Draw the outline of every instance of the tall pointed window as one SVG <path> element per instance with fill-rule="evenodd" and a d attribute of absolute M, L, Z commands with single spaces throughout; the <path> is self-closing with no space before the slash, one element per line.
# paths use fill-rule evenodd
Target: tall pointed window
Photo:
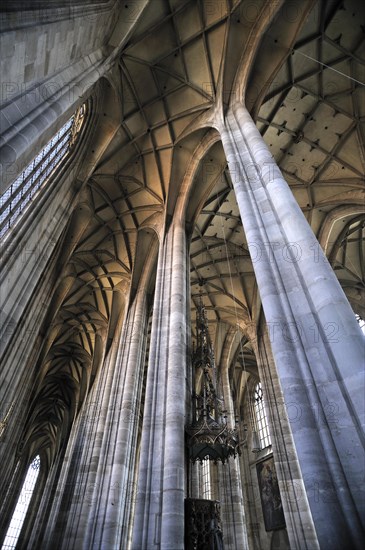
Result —
<path fill-rule="evenodd" d="M 271 445 L 271 440 L 269 432 L 268 425 L 267 417 L 265 411 L 264 405 L 263 394 L 261 383 L 260 381 L 255 387 L 254 398 L 254 407 L 256 419 L 257 429 L 258 434 L 261 447 L 263 449 Z"/>
<path fill-rule="evenodd" d="M 86 111 L 86 104 L 83 104 L 48 143 L 10 186 L 0 197 L 0 238 L 5 236 L 25 211 L 32 200 L 46 184 L 50 179 L 63 160 L 72 152 L 85 119 Z"/>
<path fill-rule="evenodd" d="M 201 472 L 202 476 L 202 498 L 205 499 L 211 499 L 211 492 L 210 471 L 210 462 L 208 459 L 204 459 L 202 463 L 202 468 Z"/>
<path fill-rule="evenodd" d="M 7 550 L 15 548 L 24 522 L 40 471 L 40 457 L 36 456 L 31 463 L 28 469 L 13 515 L 1 550 Z"/>

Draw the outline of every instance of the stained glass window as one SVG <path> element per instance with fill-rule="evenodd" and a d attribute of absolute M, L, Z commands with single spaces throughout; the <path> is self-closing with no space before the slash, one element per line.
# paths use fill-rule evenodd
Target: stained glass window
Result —
<path fill-rule="evenodd" d="M 25 211 L 31 202 L 40 191 L 45 186 L 61 163 L 73 149 L 80 131 L 85 119 L 86 111 L 86 106 L 84 103 L 39 153 L 10 186 L 0 197 L 0 238 L 7 236 L 10 230 Z"/>
<path fill-rule="evenodd" d="M 40 470 L 40 457 L 36 456 L 29 466 L 22 488 L 4 541 L 2 546 L 2 550 L 15 549 L 28 509 L 35 487 Z"/>

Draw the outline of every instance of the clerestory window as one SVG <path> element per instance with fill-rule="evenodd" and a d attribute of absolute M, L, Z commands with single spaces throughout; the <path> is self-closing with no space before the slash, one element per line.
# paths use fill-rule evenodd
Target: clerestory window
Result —
<path fill-rule="evenodd" d="M 27 167 L 23 171 L 4 193 L 0 197 L 0 238 L 7 236 L 9 231 L 24 213 L 29 206 L 31 202 L 45 186 L 61 163 L 73 150 L 86 117 L 86 104 L 83 104 L 47 144 Z"/>
<path fill-rule="evenodd" d="M 269 432 L 268 425 L 267 417 L 265 412 L 263 394 L 261 382 L 255 385 L 254 398 L 254 407 L 256 419 L 257 430 L 261 447 L 263 449 L 271 445 L 271 440 Z"/>
<path fill-rule="evenodd" d="M 21 531 L 36 484 L 40 471 L 41 462 L 39 456 L 36 456 L 29 466 L 17 503 L 1 550 L 9 550 L 15 548 Z"/>

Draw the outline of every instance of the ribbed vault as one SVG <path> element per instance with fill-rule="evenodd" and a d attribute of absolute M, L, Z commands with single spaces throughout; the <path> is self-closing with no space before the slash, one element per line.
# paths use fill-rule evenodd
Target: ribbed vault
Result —
<path fill-rule="evenodd" d="M 257 124 L 267 144 L 280 167 L 315 234 L 320 238 L 328 219 L 332 219 L 329 239 L 333 248 L 329 258 L 341 283 L 355 310 L 360 311 L 365 289 L 363 216 L 365 200 L 364 180 L 365 162 L 364 148 L 365 62 L 364 9 L 356 2 L 318 2 L 310 13 L 292 49 L 271 83 L 257 116 Z M 191 279 L 193 302 L 198 294 L 205 296 L 212 331 L 217 333 L 219 324 L 240 326 L 245 332 L 245 325 L 258 321 L 260 304 L 251 262 L 259 260 L 260 250 L 251 250 L 249 255 L 227 169 L 221 165 L 222 171 L 196 222 L 191 248 Z M 267 33 L 279 47 L 283 39 L 273 26 Z M 204 161 L 217 162 L 213 151 Z M 255 78 L 255 67 L 250 77 Z"/>
<path fill-rule="evenodd" d="M 190 132 L 194 122 L 212 107 L 225 89 L 230 90 L 255 18 L 249 10 L 249 1 L 154 0 L 148 6 L 120 55 L 114 75 L 120 106 L 114 121 L 116 129 L 87 184 L 86 199 L 92 214 L 70 257 L 67 267 L 73 278 L 50 327 L 33 411 L 27 427 L 29 437 L 47 438 L 52 449 L 70 427 L 73 414 L 77 410 L 89 387 L 105 346 L 123 312 L 123 300 L 115 307 L 117 295 L 126 296 L 136 262 L 138 232 L 145 228 L 161 229 L 167 207 L 172 211 L 182 181 L 194 151 L 206 134 L 207 129 Z M 341 283 L 354 304 L 365 288 L 363 255 L 364 225 L 364 131 L 364 50 L 363 8 L 360 2 L 345 0 L 340 2 L 320 0 L 316 3 L 298 35 L 291 51 L 285 49 L 276 68 L 265 49 L 256 53 L 262 69 L 267 58 L 267 80 L 276 73 L 262 100 L 259 88 L 256 99 L 257 124 L 316 235 L 320 237 L 326 228 L 327 241 L 335 241 L 330 258 Z M 228 333 L 234 329 L 239 335 L 232 365 L 237 393 L 242 392 L 244 381 L 243 369 L 254 369 L 255 362 L 248 336 L 259 321 L 261 309 L 252 263 L 258 260 L 259 251 L 248 249 L 222 147 L 218 141 L 205 153 L 195 176 L 194 189 L 205 191 L 201 206 L 191 198 L 189 213 L 201 208 L 198 216 L 192 216 L 190 259 L 192 320 L 199 295 L 203 297 L 207 310 L 218 362 Z M 275 18 L 267 32 L 280 49 L 280 36 L 275 35 Z M 289 18 L 279 28 L 289 30 L 295 22 Z M 337 209 L 344 205 L 350 206 L 350 214 Z M 264 3 L 255 2 L 259 14 Z M 255 77 L 253 64 L 248 81 Z"/>

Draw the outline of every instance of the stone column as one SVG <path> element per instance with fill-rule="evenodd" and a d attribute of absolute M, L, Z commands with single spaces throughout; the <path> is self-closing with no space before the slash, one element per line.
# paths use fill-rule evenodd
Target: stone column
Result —
<path fill-rule="evenodd" d="M 196 499 L 201 498 L 200 493 L 200 474 L 201 464 L 197 462 L 193 463 L 189 464 L 190 471 L 189 490 L 189 494 L 190 498 L 194 498 Z"/>
<path fill-rule="evenodd" d="M 52 511 L 50 522 L 43 541 L 43 547 L 50 548 L 56 543 L 59 548 L 127 548 L 130 514 L 134 492 L 134 482 L 138 427 L 141 402 L 147 319 L 148 284 L 154 257 L 152 252 L 139 287 L 128 309 L 118 344 L 112 346 L 98 375 L 70 442 L 70 449 L 66 454 L 69 464 L 60 479 L 59 490 L 61 497 Z"/>
<path fill-rule="evenodd" d="M 288 403 L 286 407 L 271 351 L 270 344 L 267 333 L 264 333 L 260 339 L 251 342 L 256 357 L 260 380 L 263 388 L 265 411 L 267 416 L 275 465 L 288 535 L 291 547 L 312 550 L 318 549 L 319 545 L 309 506 L 308 497 L 304 486 L 297 455 L 290 426 L 289 417 L 292 422 L 300 421 L 300 414 L 295 403 Z"/>
<path fill-rule="evenodd" d="M 46 343 L 41 340 L 49 329 L 56 313 L 74 280 L 74 275 L 69 265 L 62 273 L 63 266 L 66 265 L 73 248 L 84 230 L 91 215 L 87 204 L 79 204 L 78 215 L 74 228 L 74 241 L 64 239 L 63 259 L 55 251 L 50 252 L 44 242 L 37 243 L 36 234 L 32 233 L 20 248 L 21 253 L 16 249 L 7 253 L 3 260 L 0 272 L 0 353 L 2 366 L 0 376 L 0 421 L 11 408 L 8 420 L 7 432 L 2 439 L 0 447 L 0 459 L 3 464 L 0 490 L 9 484 L 14 467 L 14 457 L 27 414 L 39 365 L 46 354 L 52 333 L 48 333 L 48 339 Z M 57 276 L 61 273 L 65 276 L 60 280 L 51 301 L 51 294 L 55 289 Z M 33 223 L 43 224 L 39 216 Z M 48 229 L 53 223 L 48 220 Z M 44 214 L 49 216 L 49 211 Z"/>
<path fill-rule="evenodd" d="M 48 509 L 47 523 L 43 527 L 35 546 L 44 548 L 46 550 L 54 548 L 80 548 L 78 537 L 81 530 L 86 538 L 87 533 L 86 529 L 89 510 L 93 504 L 92 498 L 102 436 L 106 431 L 106 423 L 115 365 L 117 356 L 117 347 L 113 346 L 106 357 L 102 357 L 97 369 L 97 375 L 90 392 L 85 401 L 72 427 L 64 458 L 55 478 L 55 488 L 51 487 L 52 477 L 48 480 L 44 498 L 38 514 L 39 519 L 43 514 L 43 510 Z"/>
<path fill-rule="evenodd" d="M 85 527 L 79 530 L 79 548 L 126 548 L 130 518 L 129 513 L 131 508 L 134 491 L 134 473 L 143 376 L 144 356 L 146 342 L 147 310 L 147 293 L 144 287 L 137 292 L 127 314 L 122 333 L 112 384 L 113 388 L 108 404 L 108 416 L 105 430 L 102 436 L 98 458 L 94 453 L 93 460 L 97 460 L 92 501 Z"/>
<path fill-rule="evenodd" d="M 245 515 L 243 505 L 243 497 L 238 456 L 234 459 L 230 458 L 227 464 L 223 465 L 219 469 L 220 478 L 219 482 L 226 485 L 220 491 L 223 496 L 221 506 L 222 526 L 225 550 L 241 550 L 248 549 L 248 545 L 247 534 L 245 524 Z M 235 415 L 229 378 L 229 366 L 230 352 L 235 334 L 232 330 L 227 336 L 223 349 L 220 364 L 220 369 L 221 383 L 223 392 L 224 404 L 227 411 L 227 424 L 230 429 L 235 428 Z"/>
<path fill-rule="evenodd" d="M 143 423 L 136 508 L 132 548 L 136 550 L 148 550 L 152 548 L 168 550 L 184 550 L 184 505 L 185 447 L 184 442 L 187 341 L 187 264 L 186 235 L 180 220 L 172 222 L 160 246 L 153 314 L 152 328 Z"/>
<path fill-rule="evenodd" d="M 228 112 L 221 129 L 221 135 L 244 228 L 251 254 L 268 327 L 275 362 L 286 403 L 295 403 L 300 413 L 300 421 L 290 424 L 319 542 L 325 548 L 340 549 L 351 545 L 354 549 L 362 545 L 363 532 L 360 518 L 364 517 L 365 500 L 360 493 L 364 442 L 361 426 L 364 416 L 363 379 L 364 339 L 348 302 L 310 227 L 247 110 L 241 105 L 234 105 Z"/>

